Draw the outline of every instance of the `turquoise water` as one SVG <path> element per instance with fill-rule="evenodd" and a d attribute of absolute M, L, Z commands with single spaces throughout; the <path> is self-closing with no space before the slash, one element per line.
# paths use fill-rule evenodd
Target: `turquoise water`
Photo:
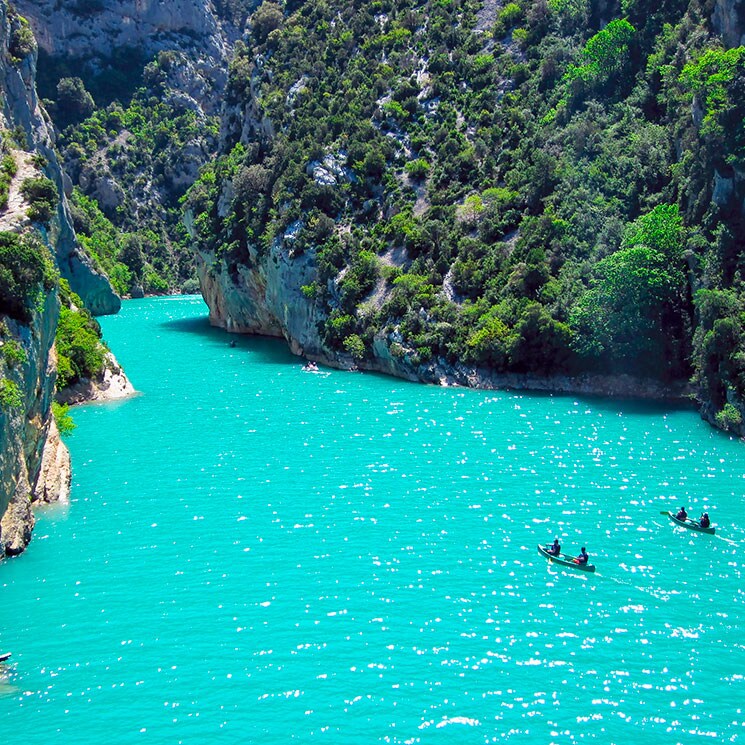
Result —
<path fill-rule="evenodd" d="M 745 625 L 742 556 L 745 446 L 710 429 L 692 411 L 583 398 L 425 387 L 375 375 L 338 372 L 305 373 L 280 341 L 242 338 L 230 349 L 226 333 L 208 328 L 205 305 L 197 297 L 127 301 L 120 316 L 102 319 L 105 336 L 142 395 L 125 402 L 76 409 L 77 429 L 69 440 L 75 466 L 71 504 L 41 513 L 28 553 L 0 564 L 3 610 L 0 645 L 14 654 L 1 688 L 0 725 L 27 743 L 71 742 L 568 743 L 736 742 L 745 739 Z M 593 576 L 547 564 L 535 549 L 558 534 L 567 552 L 586 545 L 598 572 Z M 658 512 L 684 503 L 693 515 L 706 506 L 719 532 L 714 538 L 677 528 Z"/>

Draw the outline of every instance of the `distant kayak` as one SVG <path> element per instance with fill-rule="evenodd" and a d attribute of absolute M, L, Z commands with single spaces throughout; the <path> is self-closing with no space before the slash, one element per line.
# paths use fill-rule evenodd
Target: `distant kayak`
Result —
<path fill-rule="evenodd" d="M 540 554 L 551 561 L 562 565 L 567 566 L 588 572 L 595 572 L 595 565 L 591 564 L 582 564 L 575 562 L 573 557 L 565 554 L 554 555 L 548 552 L 545 547 L 539 544 L 537 547 Z"/>
<path fill-rule="evenodd" d="M 9 652 L 7 653 L 0 653 L 0 663 L 6 661 L 11 657 L 11 653 Z"/>
<path fill-rule="evenodd" d="M 678 525 L 692 530 L 709 534 L 715 534 L 715 529 L 713 526 L 703 527 L 696 521 L 689 518 L 685 520 L 679 520 L 674 514 L 667 512 L 666 514 L 668 515 L 672 522 Z"/>

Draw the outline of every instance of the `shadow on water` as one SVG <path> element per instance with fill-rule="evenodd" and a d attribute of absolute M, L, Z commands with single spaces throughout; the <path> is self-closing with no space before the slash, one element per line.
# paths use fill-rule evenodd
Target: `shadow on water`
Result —
<path fill-rule="evenodd" d="M 178 332 L 199 336 L 231 351 L 232 349 L 248 351 L 260 355 L 263 362 L 283 365 L 297 363 L 300 359 L 291 353 L 285 340 L 274 337 L 246 334 L 233 334 L 210 324 L 207 315 L 195 318 L 175 319 L 162 322 L 159 326 Z"/>
<path fill-rule="evenodd" d="M 0 698 L 14 697 L 18 694 L 19 688 L 13 684 L 13 679 L 15 676 L 15 671 L 14 664 L 2 662 L 0 665 Z"/>
<path fill-rule="evenodd" d="M 211 325 L 207 314 L 202 316 L 178 319 L 172 319 L 161 322 L 158 326 L 179 332 L 202 334 L 206 336 L 210 336 L 218 334 L 227 335 L 226 332 Z"/>
<path fill-rule="evenodd" d="M 516 396 L 527 395 L 534 399 L 561 398 L 565 400 L 570 399 L 595 411 L 617 415 L 624 415 L 658 417 L 667 414 L 683 412 L 695 412 L 696 408 L 693 402 L 677 399 L 669 399 L 661 400 L 627 397 L 614 397 L 597 394 L 527 390 L 506 388 L 501 391 Z"/>
<path fill-rule="evenodd" d="M 460 390 L 482 393 L 506 394 L 516 398 L 527 396 L 533 399 L 559 398 L 572 400 L 595 411 L 615 415 L 643 416 L 657 418 L 667 414 L 697 411 L 693 401 L 677 400 L 655 400 L 638 398 L 612 397 L 594 394 L 527 390 L 510 388 L 492 389 L 477 389 L 463 388 Z M 302 359 L 291 353 L 285 340 L 274 337 L 246 334 L 233 334 L 209 324 L 209 318 L 206 314 L 198 317 L 166 320 L 159 325 L 170 330 L 201 336 L 229 349 L 240 349 L 261 355 L 263 361 L 273 364 L 284 365 L 301 363 Z M 365 376 L 380 381 L 391 381 L 398 385 L 420 385 L 424 384 L 371 371 L 364 371 Z"/>

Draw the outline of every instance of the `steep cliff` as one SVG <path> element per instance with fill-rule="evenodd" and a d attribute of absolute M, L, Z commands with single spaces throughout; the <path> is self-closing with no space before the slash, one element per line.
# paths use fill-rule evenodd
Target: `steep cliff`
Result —
<path fill-rule="evenodd" d="M 59 146 L 65 170 L 74 188 L 73 211 L 78 230 L 121 294 L 140 295 L 196 289 L 191 253 L 184 248 L 177 201 L 196 178 L 202 165 L 216 155 L 219 127 L 217 115 L 222 104 L 233 43 L 240 32 L 241 8 L 253 5 L 245 0 L 213 3 L 202 0 L 173 0 L 157 2 L 99 0 L 83 3 L 23 0 L 17 7 L 28 17 L 40 44 L 40 89 L 49 103 L 47 107 L 60 133 Z M 108 242 L 97 241 L 90 226 L 90 199 L 94 200 L 112 226 Z"/>
<path fill-rule="evenodd" d="M 49 292 L 41 306 L 34 310 L 31 320 L 25 324 L 8 317 L 3 318 L 4 328 L 3 349 L 14 343 L 23 351 L 23 361 L 3 373 L 3 391 L 11 391 L 13 395 L 3 396 L 0 413 L 0 554 L 14 555 L 22 552 L 30 541 L 34 522 L 32 507 L 33 501 L 48 502 L 67 499 L 70 481 L 70 461 L 68 451 L 60 439 L 51 410 L 55 376 L 55 362 L 53 347 L 59 302 L 56 292 Z"/>
<path fill-rule="evenodd" d="M 223 59 L 227 53 L 219 21 L 210 2 L 203 0 L 101 0 L 95 2 L 71 2 L 61 3 L 56 0 L 16 0 L 15 6 L 30 22 L 38 43 L 51 55 L 76 58 L 82 61 L 98 57 L 99 63 L 112 55 L 113 50 L 124 47 L 143 48 L 149 58 L 165 49 L 186 48 L 193 50 L 196 58 Z"/>
<path fill-rule="evenodd" d="M 497 5 L 474 0 L 448 3 L 405 0 L 366 5 L 310 0 L 288 6 L 265 2 L 250 21 L 250 36 L 233 59 L 223 122 L 223 155 L 205 171 L 186 197 L 186 223 L 198 257 L 198 272 L 212 322 L 229 330 L 285 337 L 294 351 L 341 366 L 356 366 L 434 382 L 539 387 L 655 396 L 697 394 L 703 415 L 720 427 L 745 434 L 745 341 L 743 277 L 745 208 L 744 116 L 745 56 L 742 3 L 732 0 L 650 3 L 643 0 L 570 4 L 535 0 Z"/>
<path fill-rule="evenodd" d="M 56 185 L 60 197 L 56 207 L 56 214 L 46 233 L 46 238 L 55 255 L 62 276 L 68 280 L 72 288 L 84 301 L 89 309 L 96 314 L 116 313 L 120 307 L 120 300 L 114 293 L 108 280 L 93 268 L 91 261 L 80 248 L 73 229 L 63 176 L 54 148 L 54 133 L 39 103 L 35 85 L 36 69 L 36 45 L 27 23 L 3 2 L 0 6 L 0 84 L 2 88 L 2 126 L 23 138 L 22 147 L 28 152 L 38 154 L 44 160 L 43 171 Z"/>
<path fill-rule="evenodd" d="M 70 461 L 68 451 L 60 439 L 52 412 L 57 364 L 55 338 L 60 312 L 59 273 L 66 277 L 96 313 L 116 312 L 120 300 L 112 291 L 107 279 L 95 271 L 77 244 L 64 191 L 62 174 L 53 148 L 52 132 L 41 108 L 34 87 L 35 43 L 27 23 L 4 1 L 0 0 L 0 157 L 2 163 L 0 217 L 0 554 L 14 555 L 23 551 L 30 539 L 34 523 L 32 503 L 67 499 L 70 481 Z"/>

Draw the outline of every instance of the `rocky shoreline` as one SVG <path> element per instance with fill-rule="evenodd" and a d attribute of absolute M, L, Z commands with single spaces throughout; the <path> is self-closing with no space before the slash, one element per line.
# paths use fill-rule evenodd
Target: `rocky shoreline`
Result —
<path fill-rule="evenodd" d="M 665 384 L 657 380 L 626 375 L 606 375 L 584 374 L 576 376 L 564 375 L 540 376 L 532 374 L 501 373 L 459 364 L 452 365 L 441 359 L 429 364 L 417 366 L 399 365 L 382 358 L 372 360 L 356 361 L 347 356 L 332 356 L 305 353 L 295 345 L 289 344 L 292 351 L 298 355 L 335 369 L 350 370 L 356 369 L 384 374 L 414 382 L 450 387 L 460 387 L 487 390 L 514 390 L 594 396 L 616 399 L 638 399 L 681 403 L 694 402 L 694 392 L 689 383 Z"/>
<path fill-rule="evenodd" d="M 68 405 L 77 405 L 86 403 L 103 402 L 128 398 L 138 393 L 127 377 L 124 371 L 112 353 L 108 351 L 101 376 L 93 379 L 85 379 L 58 392 L 55 399 L 60 403 Z"/>

